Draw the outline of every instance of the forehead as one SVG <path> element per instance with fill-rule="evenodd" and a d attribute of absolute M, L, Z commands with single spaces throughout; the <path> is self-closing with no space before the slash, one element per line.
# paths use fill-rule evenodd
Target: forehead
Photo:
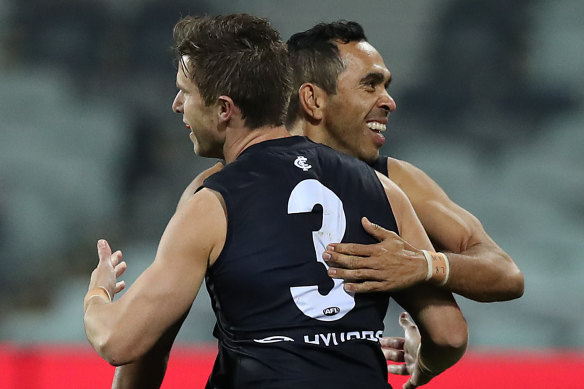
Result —
<path fill-rule="evenodd" d="M 182 77 L 186 77 L 185 67 L 188 67 L 190 62 L 190 58 L 188 56 L 184 55 L 182 56 L 181 56 L 178 62 L 178 67 L 177 78 L 178 76 Z"/>
<path fill-rule="evenodd" d="M 383 74 L 386 78 L 390 78 L 390 73 L 385 64 L 380 54 L 370 43 L 362 41 L 362 42 L 339 43 L 338 46 L 341 58 L 346 68 L 345 73 L 357 76 L 372 72 L 378 72 Z"/>
<path fill-rule="evenodd" d="M 186 55 L 181 57 L 181 58 L 178 62 L 177 77 L 176 75 L 177 84 L 191 84 L 192 82 L 190 78 L 189 76 L 188 78 L 188 69 L 190 66 L 190 58 Z M 186 65 L 186 70 L 185 68 Z"/>

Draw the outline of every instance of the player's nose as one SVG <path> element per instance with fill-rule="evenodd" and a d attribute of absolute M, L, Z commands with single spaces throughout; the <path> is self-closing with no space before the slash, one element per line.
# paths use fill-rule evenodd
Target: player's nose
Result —
<path fill-rule="evenodd" d="M 379 99 L 378 106 L 379 107 L 385 110 L 389 113 L 393 112 L 396 108 L 396 104 L 395 100 L 391 97 L 387 91 L 384 91 L 384 92 L 383 96 Z"/>

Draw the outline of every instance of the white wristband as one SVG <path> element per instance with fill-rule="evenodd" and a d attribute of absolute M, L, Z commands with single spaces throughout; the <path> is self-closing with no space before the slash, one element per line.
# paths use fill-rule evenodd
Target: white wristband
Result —
<path fill-rule="evenodd" d="M 449 259 L 445 253 L 441 252 L 437 253 L 441 255 L 444 257 L 444 258 L 446 266 L 446 274 L 444 279 L 440 284 L 440 286 L 444 286 L 448 282 L 450 274 L 450 272 Z"/>
<path fill-rule="evenodd" d="M 113 300 L 113 299 L 110 293 L 106 287 L 102 286 L 98 286 L 95 288 L 98 288 L 104 290 L 108 297 L 110 302 L 114 301 Z"/>
<path fill-rule="evenodd" d="M 422 251 L 427 262 L 428 269 L 425 281 L 433 280 L 438 286 L 444 286 L 448 281 L 450 273 L 449 260 L 445 253 L 439 252 L 430 252 L 426 250 L 422 250 Z"/>
<path fill-rule="evenodd" d="M 425 281 L 429 281 L 431 278 L 433 274 L 432 263 L 432 259 L 429 252 L 426 250 L 422 250 L 422 252 L 427 262 L 427 274 L 425 280 Z"/>

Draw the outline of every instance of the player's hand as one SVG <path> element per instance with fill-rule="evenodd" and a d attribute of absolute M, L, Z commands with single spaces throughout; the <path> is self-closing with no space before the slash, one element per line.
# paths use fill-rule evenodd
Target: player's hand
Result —
<path fill-rule="evenodd" d="M 417 327 L 408 314 L 404 312 L 400 315 L 399 322 L 404 331 L 404 338 L 396 337 L 385 337 L 381 339 L 382 350 L 386 359 L 392 362 L 406 362 L 402 364 L 388 364 L 388 371 L 390 374 L 403 375 L 410 375 L 413 373 L 417 359 L 418 348 L 421 341 L 421 337 Z M 409 389 L 417 387 L 410 380 L 402 388 Z"/>
<path fill-rule="evenodd" d="M 88 290 L 102 287 L 106 289 L 112 298 L 118 293 L 125 288 L 125 281 L 116 281 L 125 271 L 127 267 L 126 263 L 122 259 L 122 252 L 119 250 L 113 253 L 107 241 L 102 239 L 98 241 L 97 248 L 99 259 L 98 265 L 92 272 Z"/>
<path fill-rule="evenodd" d="M 421 251 L 416 249 L 395 233 L 372 223 L 365 216 L 361 221 L 365 230 L 379 241 L 379 243 L 367 245 L 346 243 L 336 243 L 328 245 L 322 256 L 329 266 L 328 273 L 330 277 L 345 280 L 345 291 L 361 293 L 365 292 L 394 291 L 409 287 L 425 279 L 427 272 L 427 263 Z"/>

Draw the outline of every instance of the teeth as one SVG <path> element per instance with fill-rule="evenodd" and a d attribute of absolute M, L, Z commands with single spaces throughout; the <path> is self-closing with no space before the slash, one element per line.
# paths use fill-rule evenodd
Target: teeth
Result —
<path fill-rule="evenodd" d="M 386 130 L 386 124 L 384 124 L 377 122 L 368 122 L 367 125 L 371 130 L 384 131 Z"/>

